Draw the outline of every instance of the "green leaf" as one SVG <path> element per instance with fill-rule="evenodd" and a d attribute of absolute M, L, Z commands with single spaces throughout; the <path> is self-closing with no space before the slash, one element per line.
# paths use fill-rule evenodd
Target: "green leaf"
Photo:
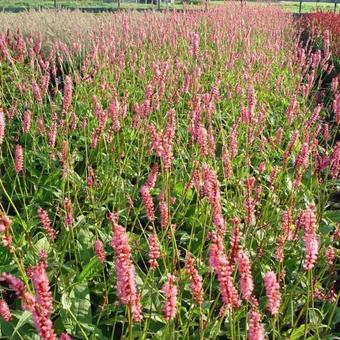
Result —
<path fill-rule="evenodd" d="M 331 211 L 327 211 L 324 213 L 324 217 L 329 219 L 330 220 L 334 223 L 339 223 L 340 221 L 340 211 L 336 210 L 329 210 Z"/>
<path fill-rule="evenodd" d="M 27 311 L 24 311 L 21 315 L 15 328 L 12 334 L 11 338 L 13 338 L 16 333 L 27 323 L 28 323 L 31 318 L 31 313 Z"/>
<path fill-rule="evenodd" d="M 289 337 L 290 340 L 297 340 L 302 338 L 300 337 L 303 337 L 305 330 L 305 326 L 304 324 L 302 325 L 298 328 L 294 329 L 294 331 L 290 334 L 290 333 L 290 331 L 287 332 L 287 335 L 291 334 L 290 335 Z"/>
<path fill-rule="evenodd" d="M 86 281 L 88 280 L 96 275 L 100 269 L 102 265 L 100 264 L 99 263 L 96 257 L 93 257 L 88 264 L 87 264 L 79 275 L 77 281 L 79 282 L 83 282 L 85 279 Z"/>
<path fill-rule="evenodd" d="M 67 309 L 72 312 L 76 319 L 79 323 L 87 324 L 91 324 L 92 320 L 91 306 L 89 290 L 87 283 L 77 283 L 73 288 L 69 294 L 69 298 L 71 302 L 71 306 Z"/>

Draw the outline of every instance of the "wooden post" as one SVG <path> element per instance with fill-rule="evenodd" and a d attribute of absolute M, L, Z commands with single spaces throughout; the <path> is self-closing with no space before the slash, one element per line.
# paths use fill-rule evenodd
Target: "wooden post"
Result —
<path fill-rule="evenodd" d="M 337 4 L 337 0 L 334 0 L 334 13 L 336 13 Z"/>
<path fill-rule="evenodd" d="M 302 7 L 302 0 L 300 0 L 299 7 L 299 13 L 301 13 Z"/>
<path fill-rule="evenodd" d="M 54 7 L 56 10 L 57 6 L 57 0 L 54 0 Z"/>
<path fill-rule="evenodd" d="M 157 6 L 159 12 L 160 10 L 160 0 L 157 0 Z"/>
<path fill-rule="evenodd" d="M 118 9 L 120 9 L 120 0 L 118 0 Z"/>

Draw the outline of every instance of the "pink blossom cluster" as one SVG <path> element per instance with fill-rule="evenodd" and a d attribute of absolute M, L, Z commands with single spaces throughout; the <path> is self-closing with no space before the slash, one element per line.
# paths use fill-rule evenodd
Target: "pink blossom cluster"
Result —
<path fill-rule="evenodd" d="M 212 238 L 209 249 L 209 263 L 212 270 L 216 273 L 219 284 L 220 289 L 223 302 L 227 307 L 236 308 L 240 306 L 240 302 L 239 295 L 233 281 L 232 272 L 232 267 L 229 262 L 224 252 L 223 245 L 221 237 L 216 234 L 211 236 Z"/>
<path fill-rule="evenodd" d="M 222 214 L 222 209 L 220 191 L 220 184 L 218 180 L 217 176 L 214 170 L 210 168 L 207 164 L 203 164 L 202 169 L 202 176 L 204 183 L 204 192 L 205 196 L 210 204 L 212 208 L 212 212 L 213 222 L 217 229 L 219 233 L 224 234 L 226 230 L 224 218 Z"/>
<path fill-rule="evenodd" d="M 122 304 L 128 305 L 131 310 L 133 320 L 139 323 L 142 319 L 142 314 L 140 300 L 140 296 L 137 290 L 135 279 L 135 269 L 131 257 L 131 248 L 128 240 L 128 236 L 124 228 L 117 223 L 116 218 L 112 218 L 112 214 L 110 220 L 112 224 L 113 232 L 113 237 L 110 244 L 115 252 L 115 265 L 117 284 L 117 294 L 119 299 Z"/>
<path fill-rule="evenodd" d="M 317 234 L 317 224 L 315 215 L 314 210 L 316 206 L 312 205 L 304 211 L 302 211 L 299 217 L 299 224 L 303 229 L 304 232 L 303 241 L 304 239 L 306 257 L 304 265 L 305 270 L 309 270 L 314 267 L 316 261 L 318 256 L 319 248 L 319 238 Z"/>
<path fill-rule="evenodd" d="M 281 296 L 279 283 L 277 281 L 276 274 L 271 271 L 264 274 L 264 283 L 268 304 L 268 308 L 271 314 L 273 315 L 277 315 L 279 311 L 279 309 L 281 302 Z"/>
<path fill-rule="evenodd" d="M 163 310 L 165 317 L 166 320 L 169 321 L 175 318 L 176 314 L 177 308 L 176 309 L 177 299 L 178 289 L 175 283 L 176 279 L 174 275 L 168 274 L 167 280 L 165 284 L 163 285 L 162 290 L 163 293 L 165 297 L 165 301 L 163 306 Z"/>
<path fill-rule="evenodd" d="M 189 254 L 186 260 L 186 271 L 189 276 L 190 280 L 190 286 L 192 293 L 193 296 L 198 305 L 201 305 L 203 301 L 203 281 L 201 276 L 199 275 L 198 271 L 195 267 L 195 261 L 191 254 Z"/>
<path fill-rule="evenodd" d="M 161 254 L 160 249 L 159 242 L 157 236 L 157 234 L 153 232 L 154 233 L 151 233 L 148 239 L 149 251 L 149 262 L 148 260 L 151 269 L 153 270 L 157 268 L 158 266 L 158 261 L 157 261 L 160 257 Z"/>

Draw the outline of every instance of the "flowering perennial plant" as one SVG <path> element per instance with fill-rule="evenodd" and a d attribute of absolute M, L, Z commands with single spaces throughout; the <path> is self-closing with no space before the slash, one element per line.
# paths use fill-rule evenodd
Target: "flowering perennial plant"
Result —
<path fill-rule="evenodd" d="M 7 25 L 12 16 L 0 15 L 0 338 L 40 339 L 157 339 L 192 338 L 251 339 L 329 338 L 338 337 L 338 321 L 340 228 L 338 199 L 340 174 L 340 80 L 334 60 L 336 36 L 330 27 L 318 32 L 321 45 L 312 45 L 313 39 L 302 41 L 291 16 L 272 6 L 255 6 L 231 3 L 204 11 L 124 12 L 97 15 L 64 11 L 20 14 L 20 20 Z"/>

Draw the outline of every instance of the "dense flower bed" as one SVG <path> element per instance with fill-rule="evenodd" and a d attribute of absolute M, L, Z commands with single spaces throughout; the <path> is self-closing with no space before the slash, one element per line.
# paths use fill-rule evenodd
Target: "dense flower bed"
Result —
<path fill-rule="evenodd" d="M 319 11 L 314 13 L 305 14 L 302 19 L 303 26 L 309 29 L 313 36 L 323 35 L 326 30 L 330 34 L 331 48 L 335 56 L 340 57 L 340 13 L 325 12 Z"/>
<path fill-rule="evenodd" d="M 329 200 L 329 193 L 339 186 L 340 146 L 333 142 L 340 123 L 340 99 L 338 77 L 332 80 L 331 99 L 334 103 L 330 111 L 312 100 L 322 74 L 331 68 L 328 34 L 324 33 L 324 51 L 300 45 L 291 17 L 277 8 L 230 5 L 215 10 L 178 13 L 126 13 L 98 16 L 61 12 L 52 15 L 51 26 L 40 33 L 39 22 L 25 27 L 28 19 L 14 20 L 8 33 L 5 26 L 0 36 L 0 235 L 0 337 L 35 340 L 38 333 L 42 339 L 117 339 L 121 338 L 160 339 L 230 339 L 299 338 L 304 337 L 325 338 L 336 333 L 338 292 L 337 276 L 340 230 L 338 213 Z"/>

